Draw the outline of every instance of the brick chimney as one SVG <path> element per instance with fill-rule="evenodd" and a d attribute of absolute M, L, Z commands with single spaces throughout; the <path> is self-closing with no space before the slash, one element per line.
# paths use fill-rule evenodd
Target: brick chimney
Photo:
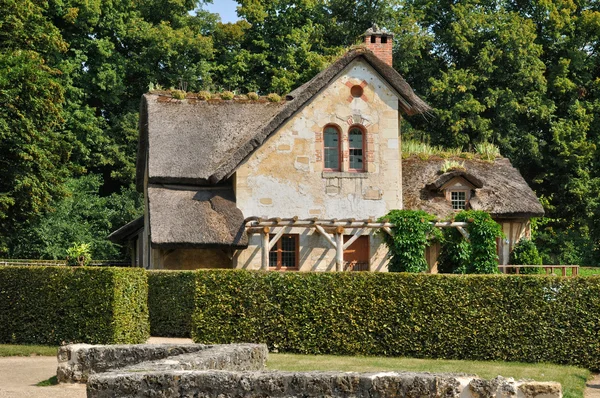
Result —
<path fill-rule="evenodd" d="M 388 33 L 385 29 L 381 29 L 374 23 L 373 26 L 364 33 L 366 47 L 370 50 L 383 61 L 389 65 L 392 66 L 393 33 Z"/>

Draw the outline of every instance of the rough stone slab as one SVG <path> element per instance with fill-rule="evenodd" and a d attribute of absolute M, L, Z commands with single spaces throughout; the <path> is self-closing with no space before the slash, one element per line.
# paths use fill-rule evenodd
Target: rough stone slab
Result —
<path fill-rule="evenodd" d="M 210 346 L 198 344 L 185 344 L 181 345 L 169 344 L 152 345 L 148 344 L 132 345 L 100 345 L 74 344 L 60 347 L 57 355 L 58 359 L 57 378 L 59 382 L 85 382 L 90 374 L 100 373 L 143 362 L 163 359 L 172 356 L 201 351 L 206 349 Z"/>
<path fill-rule="evenodd" d="M 170 398 L 183 397 L 208 398 L 262 398 L 266 397 L 279 398 L 353 397 L 358 398 L 390 398 L 394 397 L 415 398 L 481 398 L 485 397 L 544 398 L 562 398 L 560 383 L 519 382 L 509 379 L 480 380 L 473 377 L 420 373 L 404 373 L 392 372 L 376 373 L 310 372 L 279 372 L 275 371 L 263 372 L 236 372 L 208 370 L 206 371 L 170 371 L 139 373 L 120 373 L 114 372 L 90 377 L 87 387 L 88 398 L 129 397 L 133 398 L 144 397 Z"/>

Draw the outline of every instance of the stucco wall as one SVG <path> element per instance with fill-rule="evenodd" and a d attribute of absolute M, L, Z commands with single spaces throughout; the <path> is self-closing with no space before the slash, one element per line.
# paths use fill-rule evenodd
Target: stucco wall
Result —
<path fill-rule="evenodd" d="M 237 204 L 245 216 L 280 217 L 356 218 L 363 219 L 382 216 L 390 210 L 402 207 L 400 146 L 399 137 L 398 97 L 370 66 L 362 61 L 355 61 L 346 68 L 333 83 L 316 96 L 314 100 L 292 118 L 239 168 L 235 179 Z M 323 172 L 323 131 L 326 125 L 338 125 L 342 131 L 343 153 L 347 165 L 348 141 L 347 137 L 350 125 L 362 125 L 367 130 L 366 171 L 362 173 L 336 172 Z M 350 93 L 350 85 L 365 85 L 363 98 L 353 98 Z"/>
<path fill-rule="evenodd" d="M 329 219 L 334 218 L 376 219 L 393 209 L 402 209 L 400 135 L 397 93 L 364 61 L 354 61 L 333 82 L 292 118 L 244 163 L 237 171 L 235 181 L 237 205 L 246 217 L 289 217 Z M 300 271 L 335 271 L 335 251 L 322 236 L 312 229 L 296 228 L 285 232 L 300 234 Z M 325 126 L 337 125 L 342 133 L 342 170 L 338 172 L 323 171 L 323 133 Z M 364 152 L 365 172 L 348 172 L 348 134 L 350 126 L 361 125 L 366 131 L 366 147 Z M 259 269 L 261 261 L 261 235 L 251 235 L 249 248 L 238 255 L 234 262 L 236 268 Z M 381 245 L 382 239 L 371 230 L 370 248 L 371 270 L 388 270 L 385 264 L 387 249 Z M 350 91 L 352 85 L 363 85 L 364 95 L 359 98 L 353 98 Z"/>

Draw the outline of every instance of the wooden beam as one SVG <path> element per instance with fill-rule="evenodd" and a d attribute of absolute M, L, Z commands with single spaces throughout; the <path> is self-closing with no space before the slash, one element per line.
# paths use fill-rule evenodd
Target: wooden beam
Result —
<path fill-rule="evenodd" d="M 462 234 L 465 239 L 469 240 L 469 233 L 461 226 L 457 226 L 456 229 Z"/>
<path fill-rule="evenodd" d="M 336 248 L 336 244 L 331 237 L 320 225 L 316 225 L 315 227 L 318 232 L 328 241 L 333 248 Z"/>
<path fill-rule="evenodd" d="M 269 252 L 281 237 L 283 234 L 285 230 L 286 229 L 282 227 L 269 242 L 268 246 L 269 250 Z"/>
<path fill-rule="evenodd" d="M 343 266 L 343 234 L 339 233 L 335 233 L 336 247 L 336 271 L 340 272 L 344 271 Z"/>
<path fill-rule="evenodd" d="M 343 244 L 343 249 L 345 250 L 361 236 L 365 230 L 366 229 L 360 229 L 347 241 Z"/>
<path fill-rule="evenodd" d="M 262 236 L 261 259 L 261 270 L 266 271 L 268 270 L 269 262 L 269 238 L 270 228 L 268 227 L 264 227 L 262 232 Z"/>
<path fill-rule="evenodd" d="M 386 227 L 381 228 L 387 233 L 387 234 L 393 237 L 394 235 L 393 230 L 392 232 L 391 228 L 386 226 Z"/>

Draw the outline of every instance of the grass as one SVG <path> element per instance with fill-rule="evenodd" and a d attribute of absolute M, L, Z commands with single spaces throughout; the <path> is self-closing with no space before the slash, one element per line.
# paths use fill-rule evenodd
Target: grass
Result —
<path fill-rule="evenodd" d="M 48 379 L 40 382 L 35 385 L 39 387 L 44 387 L 57 385 L 59 384 L 56 376 L 53 376 Z"/>
<path fill-rule="evenodd" d="M 0 357 L 19 356 L 57 356 L 57 347 L 46 346 L 26 345 L 0 345 Z"/>
<path fill-rule="evenodd" d="M 586 382 L 590 376 L 590 371 L 582 368 L 549 364 L 530 364 L 510 362 L 469 361 L 378 357 L 354 357 L 323 355 L 322 356 L 270 353 L 267 365 L 268 369 L 290 371 L 308 371 L 312 370 L 329 371 L 347 371 L 364 372 L 387 371 L 405 371 L 447 373 L 460 373 L 475 374 L 486 379 L 491 379 L 499 375 L 519 379 L 532 379 L 538 381 L 553 381 L 558 382 L 562 385 L 564 398 L 583 398 Z"/>
<path fill-rule="evenodd" d="M 475 152 L 465 152 L 460 148 L 444 148 L 440 146 L 432 146 L 427 143 L 411 140 L 406 140 L 402 142 L 402 155 L 404 159 L 415 156 L 422 160 L 427 160 L 433 156 L 445 159 L 453 158 L 474 159 L 478 159 L 486 161 L 494 161 L 494 159 L 501 156 L 498 147 L 490 143 L 481 143 L 476 145 Z"/>

